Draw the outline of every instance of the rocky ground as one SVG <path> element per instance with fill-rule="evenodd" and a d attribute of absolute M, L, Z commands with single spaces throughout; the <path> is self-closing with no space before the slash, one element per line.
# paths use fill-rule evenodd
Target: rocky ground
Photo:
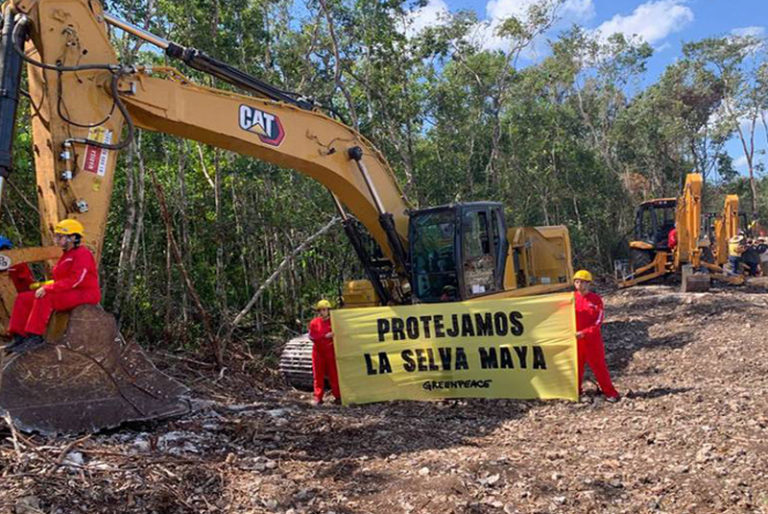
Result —
<path fill-rule="evenodd" d="M 80 439 L 54 440 L 6 433 L 0 447 L 3 483 L 0 498 L 1 512 L 435 512 L 768 512 L 768 294 L 731 290 L 684 295 L 662 285 L 606 294 L 607 320 L 605 327 L 609 365 L 624 399 L 611 405 L 592 393 L 590 403 L 473 400 L 453 403 L 396 403 L 346 408 L 338 407 L 310 408 L 306 394 L 269 388 L 242 372 L 219 374 L 204 370 L 186 362 L 184 377 L 206 403 L 198 413 L 174 421 L 133 427 Z M 173 373 L 181 373 L 177 360 L 162 363 Z"/>

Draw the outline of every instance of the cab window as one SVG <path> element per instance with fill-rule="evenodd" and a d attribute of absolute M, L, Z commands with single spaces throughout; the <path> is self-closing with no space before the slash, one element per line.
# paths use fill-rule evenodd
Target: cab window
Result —
<path fill-rule="evenodd" d="M 426 213 L 412 218 L 412 239 L 411 248 L 415 294 L 422 301 L 430 302 L 445 301 L 455 301 L 459 299 L 457 266 L 455 256 L 455 242 L 456 222 L 454 210 L 441 211 Z"/>
<path fill-rule="evenodd" d="M 638 218 L 638 236 L 640 240 L 652 241 L 654 238 L 654 228 L 653 209 L 646 206 L 642 206 Z"/>
<path fill-rule="evenodd" d="M 485 294 L 496 290 L 495 279 L 496 260 L 494 256 L 494 246 L 491 239 L 488 213 L 484 210 L 470 210 L 465 212 L 462 219 L 463 263 L 464 283 L 465 295 L 468 297 Z"/>

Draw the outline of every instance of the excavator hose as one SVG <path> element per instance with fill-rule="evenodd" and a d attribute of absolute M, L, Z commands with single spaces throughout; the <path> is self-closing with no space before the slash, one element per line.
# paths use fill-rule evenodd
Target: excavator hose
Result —
<path fill-rule="evenodd" d="M 117 151 L 127 148 L 135 138 L 135 126 L 131 117 L 118 92 L 119 79 L 123 76 L 128 75 L 134 72 L 134 68 L 113 64 L 89 64 L 72 66 L 54 65 L 45 63 L 31 58 L 24 52 L 23 45 L 26 39 L 27 27 L 31 20 L 25 15 L 18 16 L 13 31 L 13 48 L 23 60 L 33 66 L 59 73 L 100 70 L 111 72 L 111 83 L 110 92 L 114 101 L 112 111 L 101 123 L 88 125 L 76 123 L 64 116 L 61 110 L 61 88 L 59 97 L 59 114 L 66 122 L 76 126 L 90 128 L 104 123 L 110 118 L 116 106 L 125 120 L 128 128 L 128 135 L 121 141 L 114 144 L 106 143 L 85 138 L 74 138 L 66 141 L 73 143 L 88 145 L 103 149 Z M 61 80 L 59 80 L 59 89 L 61 86 Z"/>

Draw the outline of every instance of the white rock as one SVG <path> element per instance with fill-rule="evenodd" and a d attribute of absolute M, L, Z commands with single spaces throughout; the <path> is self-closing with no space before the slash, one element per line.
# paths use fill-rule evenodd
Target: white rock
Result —
<path fill-rule="evenodd" d="M 75 451 L 68 453 L 62 463 L 67 466 L 80 467 L 84 465 L 84 458 L 82 453 Z"/>
<path fill-rule="evenodd" d="M 478 482 L 482 485 L 486 485 L 491 486 L 495 484 L 499 481 L 500 477 L 500 475 L 499 474 L 495 474 L 484 478 L 479 479 Z"/>

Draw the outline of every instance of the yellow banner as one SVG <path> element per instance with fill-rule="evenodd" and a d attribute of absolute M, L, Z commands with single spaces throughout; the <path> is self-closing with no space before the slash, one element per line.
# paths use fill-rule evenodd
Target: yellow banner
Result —
<path fill-rule="evenodd" d="M 423 400 L 470 397 L 532 399 L 578 399 L 574 298 L 573 292 L 535 297 L 455 303 L 336 310 L 332 312 L 332 323 L 342 399 L 345 405 L 394 400 Z"/>

